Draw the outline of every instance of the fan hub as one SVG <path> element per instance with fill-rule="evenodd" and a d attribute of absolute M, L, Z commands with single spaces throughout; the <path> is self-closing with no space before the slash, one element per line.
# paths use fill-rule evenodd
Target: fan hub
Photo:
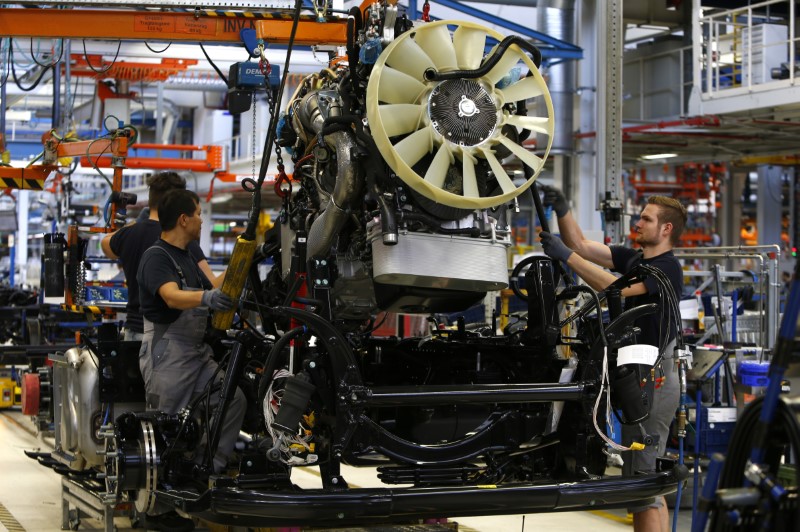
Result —
<path fill-rule="evenodd" d="M 449 141 L 462 146 L 475 146 L 487 140 L 494 132 L 498 122 L 496 103 L 487 90 L 479 82 L 464 79 L 444 80 L 434 88 L 429 98 L 428 109 L 432 127 L 443 137 Z"/>

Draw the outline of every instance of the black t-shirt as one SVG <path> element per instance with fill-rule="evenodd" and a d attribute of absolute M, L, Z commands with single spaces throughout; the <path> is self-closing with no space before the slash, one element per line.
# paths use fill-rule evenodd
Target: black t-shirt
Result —
<path fill-rule="evenodd" d="M 197 262 L 189 251 L 178 248 L 159 238 L 156 243 L 145 252 L 141 259 L 137 276 L 141 310 L 142 315 L 154 323 L 166 324 L 174 322 L 181 314 L 182 310 L 169 308 L 158 293 L 160 287 L 169 282 L 176 282 L 181 289 L 192 288 L 208 290 L 212 288 L 211 283 L 199 268 Z M 175 263 L 180 268 L 183 275 L 183 280 L 176 268 Z"/>
<path fill-rule="evenodd" d="M 126 308 L 126 328 L 139 333 L 143 332 L 143 324 L 139 301 L 139 287 L 137 279 L 137 275 L 141 258 L 146 250 L 159 240 L 162 230 L 159 221 L 147 219 L 121 228 L 110 237 L 109 245 L 113 253 L 119 257 L 128 287 L 128 302 Z M 192 241 L 189 246 L 189 251 L 197 263 L 207 259 L 197 241 Z"/>
<path fill-rule="evenodd" d="M 650 276 L 643 280 L 648 293 L 637 296 L 627 297 L 625 304 L 626 309 L 650 303 L 658 303 L 659 309 L 655 313 L 641 318 L 634 323 L 642 332 L 638 340 L 643 343 L 659 347 L 676 337 L 677 329 L 674 319 L 667 322 L 668 315 L 664 311 L 666 304 L 666 299 L 662 297 L 657 281 Z M 671 250 L 650 259 L 644 259 L 640 251 L 622 246 L 610 246 L 614 266 L 613 270 L 623 274 L 630 272 L 634 267 L 640 264 L 645 264 L 661 270 L 669 280 L 677 298 L 680 299 L 683 291 L 683 273 L 680 263 Z"/>

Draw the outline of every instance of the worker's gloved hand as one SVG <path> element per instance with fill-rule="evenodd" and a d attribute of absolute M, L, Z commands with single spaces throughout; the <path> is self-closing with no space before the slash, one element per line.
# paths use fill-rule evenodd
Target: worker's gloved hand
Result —
<path fill-rule="evenodd" d="M 546 255 L 553 259 L 561 261 L 566 263 L 567 261 L 574 251 L 567 247 L 560 238 L 548 232 L 542 231 L 540 234 L 541 242 Z"/>
<path fill-rule="evenodd" d="M 233 309 L 233 300 L 226 294 L 221 291 L 222 290 L 218 288 L 212 290 L 204 291 L 201 300 L 203 306 L 206 306 L 215 311 L 227 311 Z"/>
<path fill-rule="evenodd" d="M 567 200 L 562 191 L 556 188 L 546 185 L 541 185 L 540 187 L 544 193 L 543 200 L 543 204 L 551 206 L 559 218 L 560 218 L 566 215 L 570 208 Z"/>

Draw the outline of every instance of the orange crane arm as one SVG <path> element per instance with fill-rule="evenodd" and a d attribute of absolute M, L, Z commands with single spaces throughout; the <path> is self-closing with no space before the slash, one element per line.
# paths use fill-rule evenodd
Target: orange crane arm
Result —
<path fill-rule="evenodd" d="M 97 10 L 27 9 L 11 8 L 4 9 L 0 22 L 0 35 L 7 37 L 78 38 L 144 41 L 190 41 L 236 43 L 241 42 L 239 31 L 244 28 L 258 29 L 259 36 L 272 44 L 284 44 L 288 42 L 292 25 L 292 18 L 284 13 L 232 13 L 210 10 L 196 10 L 192 12 L 157 12 L 126 10 Z M 346 19 L 331 18 L 324 22 L 318 22 L 315 17 L 303 15 L 301 19 L 295 40 L 298 45 L 346 44 Z"/>

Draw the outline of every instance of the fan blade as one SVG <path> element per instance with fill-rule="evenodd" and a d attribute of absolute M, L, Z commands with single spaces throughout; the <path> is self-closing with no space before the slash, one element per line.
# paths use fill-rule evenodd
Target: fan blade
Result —
<path fill-rule="evenodd" d="M 479 193 L 475 171 L 475 159 L 469 154 L 465 152 L 462 152 L 463 159 L 462 172 L 462 177 L 463 197 L 479 197 Z"/>
<path fill-rule="evenodd" d="M 394 146 L 396 152 L 401 159 L 410 167 L 414 165 L 427 154 L 432 150 L 432 128 L 429 126 L 410 135 Z"/>
<path fill-rule="evenodd" d="M 384 67 L 381 73 L 380 84 L 378 88 L 378 101 L 394 104 L 411 103 L 416 102 L 419 97 L 426 89 L 425 85 L 406 74 L 398 70 L 388 67 Z"/>
<path fill-rule="evenodd" d="M 442 189 L 450 166 L 453 161 L 453 157 L 450 151 L 444 143 L 443 143 L 438 150 L 425 175 L 424 180 L 433 186 Z"/>
<path fill-rule="evenodd" d="M 491 150 L 487 149 L 483 149 L 482 151 L 490 166 L 504 194 L 515 191 L 517 187 L 514 184 L 499 161 Z"/>
<path fill-rule="evenodd" d="M 433 61 L 437 70 L 448 69 L 456 69 L 457 65 L 456 52 L 448 29 L 446 25 L 440 25 L 423 30 L 422 28 L 416 33 L 415 40 L 417 43 Z"/>
<path fill-rule="evenodd" d="M 500 142 L 504 145 L 524 163 L 535 171 L 540 170 L 543 165 L 543 159 L 542 159 L 518 144 L 501 135 L 499 138 Z"/>
<path fill-rule="evenodd" d="M 404 39 L 399 41 L 396 47 L 386 61 L 386 64 L 410 76 L 416 80 L 423 81 L 425 69 L 434 68 L 433 61 L 418 44 L 411 39 Z"/>
<path fill-rule="evenodd" d="M 414 104 L 388 104 L 379 107 L 379 114 L 381 118 L 381 122 L 388 137 L 393 137 L 399 135 L 410 133 L 419 129 L 425 106 Z"/>
<path fill-rule="evenodd" d="M 519 48 L 515 45 L 512 45 L 504 54 L 496 65 L 490 71 L 485 77 L 491 85 L 495 85 L 499 81 L 514 67 L 521 61 Z"/>
<path fill-rule="evenodd" d="M 553 132 L 545 127 L 552 120 L 548 117 L 535 117 L 516 115 L 512 115 L 507 118 L 506 123 L 507 124 L 540 133 L 549 135 Z"/>
<path fill-rule="evenodd" d="M 454 32 L 453 41 L 456 53 L 458 66 L 461 69 L 472 70 L 476 69 L 480 66 L 484 54 L 486 35 L 483 31 L 477 29 L 461 26 Z"/>
<path fill-rule="evenodd" d="M 534 76 L 529 76 L 506 88 L 499 91 L 503 96 L 506 104 L 535 97 L 542 94 L 542 88 L 540 82 Z"/>

